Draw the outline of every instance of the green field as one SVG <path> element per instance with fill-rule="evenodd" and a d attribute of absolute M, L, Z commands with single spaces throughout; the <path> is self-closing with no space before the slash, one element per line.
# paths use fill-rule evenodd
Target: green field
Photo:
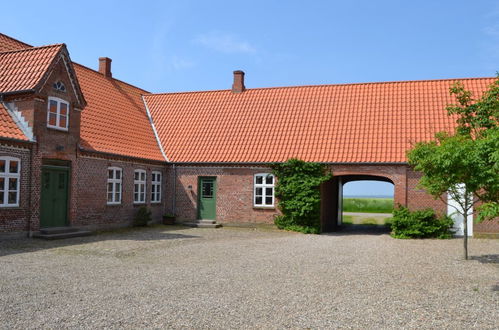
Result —
<path fill-rule="evenodd" d="M 351 212 L 374 213 L 392 213 L 393 209 L 393 198 L 343 198 L 343 212 Z"/>

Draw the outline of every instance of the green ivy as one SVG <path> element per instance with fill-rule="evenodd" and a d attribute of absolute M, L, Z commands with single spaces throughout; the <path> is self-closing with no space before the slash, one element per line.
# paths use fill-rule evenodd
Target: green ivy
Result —
<path fill-rule="evenodd" d="M 298 159 L 289 159 L 287 162 L 272 164 L 273 173 L 277 178 L 275 190 L 275 195 L 278 200 L 278 206 L 282 213 L 281 216 L 276 217 L 275 222 L 278 228 L 288 230 L 316 234 L 320 232 L 320 207 L 321 197 L 319 188 L 322 183 L 332 178 L 332 173 L 326 173 L 326 166 L 322 164 L 310 162 L 306 162 Z"/>
<path fill-rule="evenodd" d="M 149 221 L 152 219 L 151 214 L 152 214 L 150 210 L 145 206 L 141 206 L 138 210 L 134 218 L 133 223 L 134 226 L 147 226 Z"/>

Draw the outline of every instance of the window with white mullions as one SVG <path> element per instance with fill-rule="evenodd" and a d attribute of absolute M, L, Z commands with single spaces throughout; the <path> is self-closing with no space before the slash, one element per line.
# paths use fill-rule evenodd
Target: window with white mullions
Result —
<path fill-rule="evenodd" d="M 157 171 L 153 171 L 151 175 L 151 202 L 154 203 L 160 203 L 161 201 L 161 176 L 162 176 L 161 172 Z"/>
<path fill-rule="evenodd" d="M 263 173 L 254 175 L 254 207 L 274 207 L 274 176 L 269 173 Z"/>
<path fill-rule="evenodd" d="M 69 122 L 69 103 L 59 98 L 53 97 L 49 97 L 48 100 L 47 123 L 47 127 L 67 131 Z"/>
<path fill-rule="evenodd" d="M 145 203 L 146 189 L 146 171 L 144 170 L 135 170 L 134 175 L 134 203 L 138 204 Z"/>
<path fill-rule="evenodd" d="M 0 157 L 0 207 L 15 207 L 19 206 L 20 175 L 20 161 L 18 158 L 10 157 Z"/>
<path fill-rule="evenodd" d="M 117 167 L 108 167 L 107 194 L 107 204 L 120 204 L 122 200 L 122 169 Z"/>

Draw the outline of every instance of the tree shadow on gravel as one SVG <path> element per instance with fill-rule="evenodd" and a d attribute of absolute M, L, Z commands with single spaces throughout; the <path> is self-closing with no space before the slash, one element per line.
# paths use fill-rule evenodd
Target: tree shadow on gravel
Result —
<path fill-rule="evenodd" d="M 325 233 L 322 235 L 338 236 L 361 235 L 377 235 L 375 236 L 385 235 L 390 233 L 390 227 L 383 225 L 376 225 L 354 224 L 343 224 L 341 228 L 338 231 Z"/>
<path fill-rule="evenodd" d="M 488 254 L 490 255 L 472 256 L 470 258 L 471 260 L 475 260 L 481 262 L 479 263 L 492 264 L 499 264 L 499 254 Z"/>
<path fill-rule="evenodd" d="M 173 231 L 184 230 L 190 229 L 182 226 L 174 226 L 156 225 L 148 227 L 129 227 L 106 231 L 98 231 L 90 236 L 70 238 L 57 240 L 49 240 L 30 238 L 24 238 L 0 240 L 0 257 L 14 254 L 27 253 L 43 250 L 105 241 L 119 240 L 126 241 L 156 241 L 182 239 L 186 239 L 201 238 L 199 236 L 177 233 Z"/>

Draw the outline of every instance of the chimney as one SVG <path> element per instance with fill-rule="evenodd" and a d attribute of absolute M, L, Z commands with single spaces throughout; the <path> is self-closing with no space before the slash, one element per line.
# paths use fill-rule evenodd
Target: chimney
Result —
<path fill-rule="evenodd" d="M 107 57 L 100 57 L 99 60 L 99 72 L 105 76 L 106 77 L 110 78 L 112 77 L 111 66 L 112 59 L 111 59 Z"/>
<path fill-rule="evenodd" d="M 240 70 L 237 70 L 233 72 L 234 82 L 233 80 L 232 91 L 234 93 L 240 93 L 244 91 L 245 89 L 244 81 L 244 77 L 245 73 L 244 72 Z"/>

